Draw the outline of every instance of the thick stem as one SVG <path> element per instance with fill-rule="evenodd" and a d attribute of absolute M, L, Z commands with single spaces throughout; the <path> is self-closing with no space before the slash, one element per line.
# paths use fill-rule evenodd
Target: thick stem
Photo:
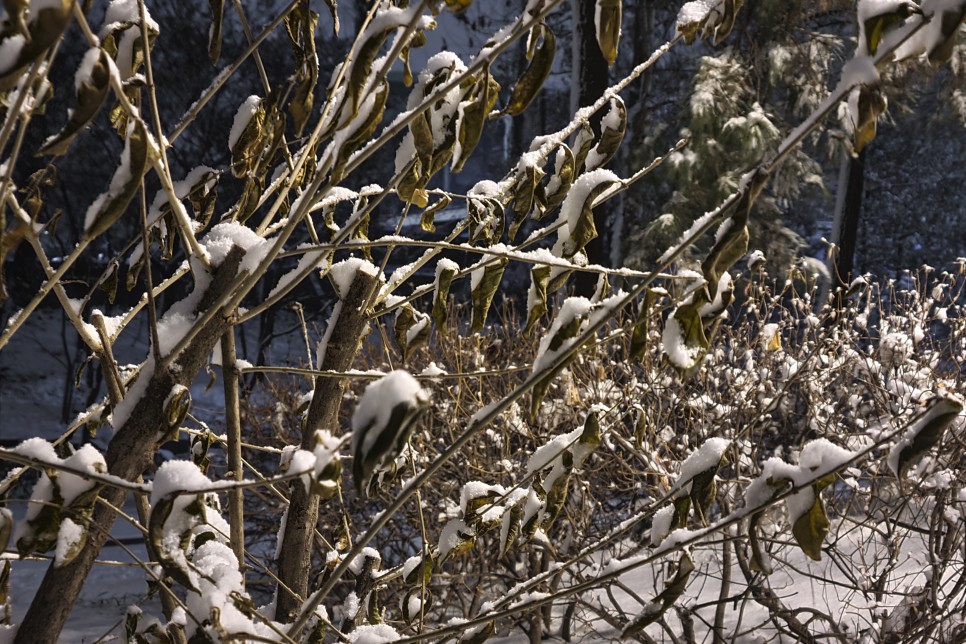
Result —
<path fill-rule="evenodd" d="M 243 478 L 242 445 L 239 393 L 239 372 L 236 361 L 236 351 L 234 330 L 230 327 L 221 338 L 221 349 L 222 371 L 224 384 L 227 443 L 228 479 L 240 482 Z M 238 559 L 239 569 L 244 576 L 245 564 L 245 545 L 243 492 L 242 488 L 234 488 L 229 493 L 230 538 L 233 551 Z"/>
<path fill-rule="evenodd" d="M 158 367 L 152 374 L 142 373 L 142 377 L 151 377 L 147 389 L 135 406 L 128 419 L 117 431 L 108 448 L 106 459 L 109 473 L 133 482 L 152 462 L 159 438 L 167 428 L 163 426 L 165 405 L 173 387 L 190 385 L 205 364 L 213 348 L 228 326 L 228 322 L 224 315 L 215 315 L 195 337 L 169 368 Z M 13 641 L 19 644 L 56 641 L 116 518 L 115 512 L 104 504 L 98 504 L 94 511 L 88 542 L 72 562 L 63 566 L 50 565 Z M 244 255 L 244 249 L 234 247 L 214 274 L 211 284 L 201 298 L 196 312 L 200 313 L 218 306 L 237 283 L 239 265 Z M 127 490 L 106 486 L 100 496 L 115 508 L 123 505 Z"/>
<path fill-rule="evenodd" d="M 301 600 L 307 598 L 314 530 L 318 516 L 319 498 L 308 491 L 299 478 L 291 483 L 290 499 L 280 551 L 278 576 L 282 583 L 279 590 L 276 611 L 276 621 L 290 622 L 299 613 Z M 317 365 L 320 370 L 342 372 L 350 367 L 365 334 L 368 318 L 364 304 L 377 277 L 360 271 L 356 275 L 344 298 L 339 303 L 328 323 L 331 329 L 326 332 L 328 338 L 321 364 Z M 304 423 L 301 448 L 310 450 L 314 448 L 316 430 L 324 428 L 334 430 L 338 425 L 338 417 L 346 381 L 342 378 L 320 376 L 315 379 L 313 396 Z"/>
<path fill-rule="evenodd" d="M 724 634 L 724 623 L 726 614 L 727 602 L 731 589 L 731 578 L 732 556 L 730 544 L 726 539 L 722 543 L 722 571 L 721 586 L 719 592 L 718 601 L 715 607 L 715 613 L 713 631 L 713 642 L 716 644 L 724 644 L 726 641 Z"/>

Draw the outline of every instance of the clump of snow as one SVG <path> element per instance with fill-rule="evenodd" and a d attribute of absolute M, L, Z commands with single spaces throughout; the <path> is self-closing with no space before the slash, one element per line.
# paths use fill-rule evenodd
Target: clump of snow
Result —
<path fill-rule="evenodd" d="M 773 457 L 763 462 L 760 476 L 749 485 L 745 493 L 745 508 L 749 513 L 766 506 L 786 484 L 801 489 L 785 497 L 789 520 L 793 523 L 811 508 L 815 500 L 815 493 L 810 485 L 841 468 L 856 457 L 856 453 L 838 446 L 823 438 L 811 441 L 804 446 L 800 452 L 798 465 L 790 464 L 777 457 Z"/>
<path fill-rule="evenodd" d="M 601 127 L 602 131 L 610 130 L 617 131 L 621 128 L 621 118 L 623 103 L 618 97 L 613 101 L 607 113 L 601 121 Z M 585 168 L 592 170 L 598 168 L 604 161 L 606 156 L 605 151 L 600 150 L 603 139 L 589 151 L 585 159 Z M 597 5 L 597 12 L 598 18 L 600 13 L 600 2 Z"/>
<path fill-rule="evenodd" d="M 306 473 L 300 477 L 307 493 L 311 491 L 311 474 L 315 472 L 315 465 L 316 461 L 315 456 L 312 452 L 298 448 L 294 446 L 287 446 L 283 451 L 280 466 L 281 471 L 287 473 L 296 473 L 301 472 Z"/>
<path fill-rule="evenodd" d="M 561 225 L 557 232 L 558 237 L 552 251 L 555 256 L 564 257 L 573 255 L 572 236 L 583 213 L 584 206 L 591 193 L 603 184 L 608 183 L 620 184 L 620 178 L 610 170 L 601 168 L 583 173 L 573 184 L 562 204 L 558 220 Z M 597 202 L 605 199 L 607 193 L 597 196 Z"/>
<path fill-rule="evenodd" d="M 441 274 L 445 272 L 459 272 L 460 266 L 454 261 L 447 258 L 441 258 L 436 266 L 434 288 L 438 288 Z"/>
<path fill-rule="evenodd" d="M 890 14 L 896 14 L 900 15 L 905 11 L 907 15 L 921 12 L 911 0 L 859 0 L 856 10 L 859 29 L 857 56 L 867 56 L 873 53 L 868 48 L 867 34 L 866 29 L 868 23 L 878 17 L 883 17 Z M 884 43 L 879 43 L 878 47 L 882 47 Z"/>
<path fill-rule="evenodd" d="M 137 0 L 112 0 L 105 13 L 104 24 L 100 32 L 102 39 L 112 34 L 115 36 L 116 54 L 113 61 L 116 65 L 116 70 L 122 80 L 128 80 L 134 76 L 136 59 L 135 52 L 135 47 L 140 47 L 141 33 L 140 25 L 141 9 Z M 156 34 L 160 32 L 159 25 L 153 19 L 145 5 L 144 10 L 146 19 L 145 26 L 149 33 Z"/>
<path fill-rule="evenodd" d="M 547 443 L 536 449 L 529 459 L 527 465 L 525 475 L 529 476 L 543 469 L 558 459 L 564 450 L 575 445 L 582 433 L 583 429 L 579 427 L 569 433 L 556 436 Z M 548 486 L 553 485 L 549 481 Z"/>
<path fill-rule="evenodd" d="M 962 22 L 963 16 L 966 11 L 966 4 L 961 0 L 922 0 L 921 9 L 926 24 L 899 46 L 895 52 L 896 60 L 903 60 L 911 57 L 930 55 L 943 47 L 950 35 L 942 33 L 950 24 L 957 25 L 953 30 L 953 35 L 959 29 L 958 24 Z"/>
<path fill-rule="evenodd" d="M 716 315 L 718 312 L 723 311 L 726 305 L 725 299 L 726 295 L 732 293 L 734 286 L 732 277 L 728 271 L 723 272 L 718 281 L 716 290 L 712 301 L 704 304 L 699 309 L 698 314 L 703 317 Z M 730 219 L 726 221 L 734 221 Z"/>
<path fill-rule="evenodd" d="M 73 469 L 94 474 L 102 474 L 107 472 L 107 466 L 103 455 L 92 444 L 86 444 L 62 461 L 63 465 Z M 96 483 L 80 475 L 64 471 L 58 477 L 61 496 L 65 505 L 69 505 L 82 494 L 92 489 Z"/>
<path fill-rule="evenodd" d="M 657 555 L 674 549 L 678 546 L 690 542 L 704 532 L 700 530 L 690 530 L 681 528 L 675 530 L 665 537 L 658 547 L 656 547 L 652 554 Z"/>
<path fill-rule="evenodd" d="M 673 505 L 666 505 L 654 513 L 649 535 L 650 545 L 657 548 L 669 533 L 674 514 L 675 509 Z"/>
<path fill-rule="evenodd" d="M 693 367 L 701 353 L 702 348 L 688 346 L 685 339 L 683 329 L 673 313 L 667 319 L 662 336 L 662 343 L 664 352 L 671 364 L 681 369 L 689 369 Z"/>
<path fill-rule="evenodd" d="M 421 555 L 415 555 L 405 560 L 402 570 L 402 577 L 407 580 L 411 574 L 422 564 L 424 557 Z"/>
<path fill-rule="evenodd" d="M 266 624 L 256 623 L 252 617 L 241 610 L 235 597 L 246 597 L 243 577 L 239 571 L 237 558 L 229 546 L 216 540 L 208 540 L 192 553 L 191 561 L 193 568 L 197 570 L 197 580 L 198 592 L 188 592 L 185 601 L 188 613 L 202 619 L 216 616 L 216 626 L 199 626 L 196 620 L 190 620 L 186 626 L 186 634 L 190 639 L 200 627 L 211 637 L 218 639 L 218 632 L 234 635 L 230 639 L 249 639 L 237 637 L 248 634 L 264 637 L 274 634 Z"/>
<path fill-rule="evenodd" d="M 188 492 L 199 493 L 211 488 L 212 483 L 193 462 L 172 460 L 164 462 L 158 469 L 154 479 L 150 501 L 152 506 L 156 505 L 161 499 L 170 494 L 180 492 Z"/>
<path fill-rule="evenodd" d="M 26 440 L 10 451 L 49 465 L 54 469 L 65 467 L 78 471 L 93 474 L 103 474 L 108 471 L 103 455 L 91 444 L 86 444 L 66 458 L 62 459 L 57 455 L 53 445 L 44 439 L 34 437 Z M 95 482 L 86 478 L 82 475 L 60 470 L 57 475 L 57 482 L 60 496 L 64 505 L 68 506 L 78 497 L 94 487 Z M 37 513 L 28 511 L 28 518 Z M 46 473 L 41 480 L 48 478 Z M 39 511 L 40 505 L 35 510 Z M 31 505 L 31 511 L 35 506 Z"/>
<path fill-rule="evenodd" d="M 140 24 L 141 14 L 139 3 L 135 0 L 112 0 L 105 13 L 104 20 L 105 25 L 101 32 L 103 34 L 109 33 L 127 23 L 131 23 Z M 160 29 L 157 22 L 153 20 L 145 6 L 145 12 L 146 22 L 149 29 L 156 32 Z M 36 9 L 37 2 L 33 2 L 31 8 Z"/>
<path fill-rule="evenodd" d="M 340 459 L 338 451 L 342 443 L 342 441 L 327 430 L 321 429 L 316 431 L 316 444 L 313 452 L 315 460 L 314 466 L 316 479 L 318 480 L 325 469 L 330 463 Z"/>
<path fill-rule="evenodd" d="M 460 503 L 460 509 L 465 517 L 467 511 L 468 503 L 480 497 L 495 496 L 502 496 L 505 492 L 505 488 L 498 484 L 487 484 L 480 481 L 471 481 L 464 484 L 461 490 Z"/>
<path fill-rule="evenodd" d="M 55 551 L 54 566 L 59 567 L 66 561 L 70 553 L 77 550 L 86 538 L 87 531 L 83 526 L 79 525 L 69 518 L 64 518 L 60 524 Z"/>
<path fill-rule="evenodd" d="M 22 34 L 14 34 L 0 41 L 0 70 L 5 74 L 13 69 L 16 65 L 26 40 Z"/>
<path fill-rule="evenodd" d="M 465 65 L 455 53 L 445 50 L 436 54 L 429 59 L 424 70 L 420 72 L 417 82 L 409 98 L 407 109 L 412 110 L 427 96 L 426 85 L 443 74 L 448 78 L 463 73 L 467 70 Z M 428 112 L 433 139 L 434 146 L 442 145 L 445 141 L 452 118 L 456 115 L 463 90 L 457 85 L 439 97 Z"/>
<path fill-rule="evenodd" d="M 359 627 L 352 631 L 348 636 L 348 642 L 351 644 L 383 644 L 396 641 L 402 638 L 401 634 L 387 624 L 377 624 L 373 625 L 367 624 Z"/>
<path fill-rule="evenodd" d="M 25 440 L 12 449 L 13 452 L 42 462 L 53 463 L 59 463 L 61 459 L 57 455 L 54 446 L 48 441 L 38 437 L 34 437 Z"/>
<path fill-rule="evenodd" d="M 875 86 L 879 83 L 879 74 L 871 57 L 856 55 L 844 65 L 840 82 L 840 86 L 844 88 L 849 88 L 861 85 L 870 87 Z"/>
<path fill-rule="evenodd" d="M 433 361 L 426 367 L 420 372 L 420 376 L 431 378 L 435 378 L 446 375 L 449 373 L 442 368 Z"/>
<path fill-rule="evenodd" d="M 101 53 L 101 49 L 96 47 L 88 50 L 82 58 L 81 62 L 76 70 L 74 79 L 75 91 L 79 91 L 84 83 L 90 79 L 94 68 L 100 58 Z"/>
<path fill-rule="evenodd" d="M 364 547 L 362 551 L 351 560 L 348 569 L 354 576 L 359 576 L 363 571 L 368 560 L 373 560 L 372 569 L 373 573 L 377 570 L 382 559 L 381 555 L 378 551 L 371 547 Z"/>
<path fill-rule="evenodd" d="M 209 255 L 209 261 L 213 267 L 219 266 L 233 247 L 238 246 L 247 251 L 240 266 L 239 271 L 253 272 L 270 250 L 270 242 L 256 234 L 252 229 L 237 221 L 226 221 L 218 224 L 212 228 L 202 241 L 202 246 Z"/>
<path fill-rule="evenodd" d="M 350 591 L 346 598 L 342 608 L 344 619 L 350 621 L 354 619 L 358 613 L 360 606 L 360 601 L 358 596 L 354 591 Z"/>
<path fill-rule="evenodd" d="M 771 349 L 778 338 L 778 342 L 780 342 L 780 338 L 778 337 L 779 329 L 779 325 L 775 323 L 770 323 L 762 326 L 761 337 L 761 347 L 763 351 L 767 351 Z"/>
<path fill-rule="evenodd" d="M 557 337 L 563 328 L 571 324 L 575 319 L 587 317 L 594 305 L 588 298 L 575 296 L 567 298 L 559 309 L 549 330 L 542 338 L 533 365 L 532 373 L 537 374 L 549 367 L 556 359 L 560 355 L 571 347 L 579 335 L 566 339 Z M 553 349 L 549 348 L 555 343 L 559 344 Z"/>
<path fill-rule="evenodd" d="M 411 132 L 407 132 L 401 140 L 396 152 L 394 171 L 395 174 L 400 174 L 412 160 L 416 153 L 415 140 Z"/>
<path fill-rule="evenodd" d="M 338 296 L 342 299 L 347 295 L 352 283 L 359 272 L 374 277 L 379 275 L 379 269 L 369 261 L 361 258 L 352 257 L 333 264 L 329 270 L 329 275 Z"/>
<path fill-rule="evenodd" d="M 695 22 L 702 21 L 709 13 L 713 9 L 720 3 L 720 0 L 693 0 L 684 4 L 679 11 L 676 21 L 676 25 L 679 30 L 684 26 Z"/>

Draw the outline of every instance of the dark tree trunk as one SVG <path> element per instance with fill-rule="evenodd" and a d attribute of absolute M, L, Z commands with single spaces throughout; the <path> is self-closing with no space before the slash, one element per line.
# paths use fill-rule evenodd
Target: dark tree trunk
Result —
<path fill-rule="evenodd" d="M 629 133 L 635 141 L 644 138 L 648 115 L 646 107 L 650 95 L 653 82 L 654 74 L 645 72 L 632 87 L 631 102 L 629 106 Z M 649 57 L 654 46 L 652 42 L 652 33 L 654 21 L 653 0 L 645 0 L 635 8 L 634 32 L 630 34 L 633 38 L 633 51 L 635 64 Z M 624 146 L 625 152 L 630 152 L 633 148 L 629 146 Z"/>
<path fill-rule="evenodd" d="M 850 156 L 846 159 L 847 169 L 842 174 L 846 181 L 845 186 L 840 186 L 839 190 L 845 190 L 841 205 L 841 213 L 838 213 L 837 229 L 833 233 L 837 245 L 832 264 L 832 285 L 836 290 L 836 305 L 841 306 L 841 296 L 852 279 L 857 241 L 858 226 L 861 213 L 864 185 L 865 150 L 863 149 L 856 157 Z"/>
<path fill-rule="evenodd" d="M 597 43 L 595 27 L 595 13 L 596 3 L 588 0 L 573 0 L 574 30 L 573 71 L 574 77 L 572 103 L 572 107 L 580 108 L 594 103 L 603 95 L 608 86 L 608 65 Z M 598 236 L 587 244 L 585 249 L 590 264 L 608 265 L 609 227 L 596 212 Z M 578 294 L 588 296 L 594 293 L 597 283 L 597 275 L 589 272 L 580 272 L 575 279 L 575 289 Z M 599 132 L 599 124 L 603 114 L 597 112 L 590 123 Z"/>

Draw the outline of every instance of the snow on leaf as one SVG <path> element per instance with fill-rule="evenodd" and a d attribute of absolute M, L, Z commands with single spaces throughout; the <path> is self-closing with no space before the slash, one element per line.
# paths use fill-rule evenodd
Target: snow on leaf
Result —
<path fill-rule="evenodd" d="M 439 332 L 443 332 L 448 318 L 447 303 L 450 288 L 453 280 L 459 271 L 459 266 L 456 262 L 442 257 L 437 264 L 435 273 L 433 303 L 431 314 Z"/>
<path fill-rule="evenodd" d="M 129 122 L 119 166 L 113 176 L 107 191 L 98 196 L 86 211 L 84 222 L 84 234 L 86 238 L 91 239 L 104 233 L 118 220 L 137 193 L 141 179 L 145 175 L 158 154 L 157 147 L 141 120 L 137 119 Z"/>
<path fill-rule="evenodd" d="M 353 479 L 357 492 L 361 495 L 373 474 L 392 463 L 406 445 L 419 413 L 428 405 L 430 397 L 413 376 L 404 370 L 396 370 L 367 386 L 352 416 L 352 429 Z"/>
<path fill-rule="evenodd" d="M 101 48 L 90 48 L 82 59 L 75 76 L 76 106 L 68 110 L 68 122 L 61 131 L 46 140 L 38 153 L 42 155 L 62 155 L 66 153 L 74 138 L 93 120 L 107 96 L 109 87 L 111 64 L 106 53 Z"/>
<path fill-rule="evenodd" d="M 87 530 L 83 525 L 79 525 L 69 518 L 64 518 L 60 525 L 55 552 L 54 566 L 59 567 L 71 562 L 80 552 L 86 542 L 87 534 Z"/>
<path fill-rule="evenodd" d="M 947 428 L 958 419 L 963 409 L 962 399 L 952 393 L 933 401 L 929 409 L 913 422 L 889 453 L 887 460 L 890 468 L 897 477 L 902 478 L 909 468 L 917 463 L 925 453 L 932 449 L 939 441 Z"/>
<path fill-rule="evenodd" d="M 475 542 L 476 532 L 461 519 L 456 518 L 447 522 L 440 534 L 438 542 L 439 560 L 443 561 L 451 556 L 457 556 L 464 553 L 470 549 Z"/>
<path fill-rule="evenodd" d="M 927 23 L 901 45 L 895 52 L 896 60 L 902 60 L 913 56 L 924 55 L 932 65 L 943 64 L 951 59 L 959 26 L 963 23 L 966 15 L 966 3 L 962 0 L 923 0 L 920 7 L 923 16 Z"/>
<path fill-rule="evenodd" d="M 912 15 L 922 13 L 918 6 L 909 0 L 860 0 L 857 9 L 857 15 L 859 27 L 859 45 L 856 53 L 861 56 L 870 56 L 875 54 L 887 32 L 893 30 Z"/>
<path fill-rule="evenodd" d="M 585 160 L 585 168 L 589 171 L 602 167 L 616 154 L 625 135 L 627 123 L 627 113 L 625 105 L 622 99 L 616 95 L 610 99 L 610 109 L 601 121 L 601 127 L 602 131 L 600 139 L 597 144 L 588 154 Z"/>
<path fill-rule="evenodd" d="M 588 242 L 597 236 L 596 226 L 594 222 L 593 207 L 607 196 L 608 192 L 621 183 L 619 177 L 610 170 L 596 169 L 583 174 L 574 182 L 562 204 L 558 221 L 564 224 L 558 231 L 558 238 L 552 252 L 559 257 L 571 257 L 585 247 Z"/>

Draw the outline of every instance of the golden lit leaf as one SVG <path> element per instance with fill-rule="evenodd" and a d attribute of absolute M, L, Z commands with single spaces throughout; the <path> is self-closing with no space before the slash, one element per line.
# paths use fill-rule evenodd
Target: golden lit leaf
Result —
<path fill-rule="evenodd" d="M 514 116 L 523 113 L 534 99 L 549 75 L 553 64 L 556 48 L 556 42 L 552 30 L 542 23 L 533 28 L 531 35 L 531 41 L 535 47 L 532 58 L 527 68 L 518 80 L 512 90 L 509 102 L 505 110 L 507 114 Z M 538 45 L 538 38 L 542 39 Z"/>
<path fill-rule="evenodd" d="M 209 32 L 209 43 L 208 48 L 209 58 L 212 64 L 217 64 L 220 57 L 222 44 L 222 26 L 224 11 L 224 0 L 209 0 L 209 7 L 211 14 L 212 23 Z"/>
<path fill-rule="evenodd" d="M 622 8 L 620 0 L 596 0 L 595 18 L 597 43 L 608 65 L 613 65 L 616 60 L 618 51 L 618 45 L 621 33 Z"/>

